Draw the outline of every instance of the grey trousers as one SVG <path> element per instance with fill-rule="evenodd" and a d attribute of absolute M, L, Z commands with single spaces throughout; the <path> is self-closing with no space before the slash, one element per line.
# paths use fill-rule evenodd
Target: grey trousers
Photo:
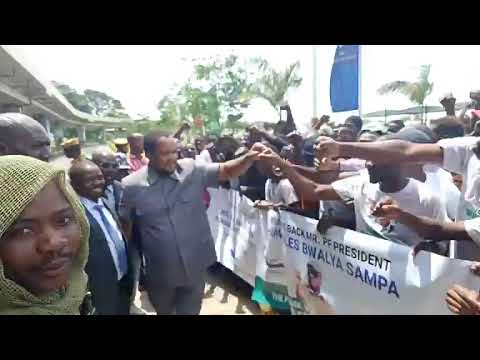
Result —
<path fill-rule="evenodd" d="M 205 283 L 205 279 L 203 276 L 202 279 L 197 280 L 197 282 L 189 286 L 173 287 L 149 286 L 147 281 L 147 291 L 149 299 L 157 314 L 158 315 L 198 315 L 200 312 L 204 293 Z"/>
<path fill-rule="evenodd" d="M 141 262 L 141 258 L 140 253 L 136 246 L 134 246 L 134 245 L 130 247 L 129 252 L 130 262 L 132 269 L 133 285 L 133 289 L 131 299 L 131 305 L 134 302 L 138 285 L 140 273 Z"/>

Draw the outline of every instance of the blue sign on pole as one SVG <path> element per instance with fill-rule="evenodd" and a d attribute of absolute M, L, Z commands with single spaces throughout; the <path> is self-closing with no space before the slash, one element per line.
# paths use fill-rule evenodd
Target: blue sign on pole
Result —
<path fill-rule="evenodd" d="M 332 68 L 330 82 L 330 101 L 333 112 L 338 112 L 356 110 L 359 108 L 359 45 L 338 45 L 336 49 L 334 61 Z"/>

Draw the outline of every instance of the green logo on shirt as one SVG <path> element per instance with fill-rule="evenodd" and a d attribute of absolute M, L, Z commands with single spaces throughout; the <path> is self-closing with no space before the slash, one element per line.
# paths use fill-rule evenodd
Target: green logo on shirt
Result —
<path fill-rule="evenodd" d="M 467 219 L 474 219 L 480 217 L 480 209 L 476 209 L 468 208 L 466 210 L 466 215 Z"/>

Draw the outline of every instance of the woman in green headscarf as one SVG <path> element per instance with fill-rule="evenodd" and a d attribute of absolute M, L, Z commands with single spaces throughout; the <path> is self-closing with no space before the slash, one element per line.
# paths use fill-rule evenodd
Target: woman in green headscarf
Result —
<path fill-rule="evenodd" d="M 0 157 L 0 314 L 57 315 L 70 315 L 79 314 L 79 309 L 86 294 L 87 278 L 84 269 L 88 255 L 88 246 L 89 226 L 82 207 L 71 187 L 65 183 L 65 171 L 52 165 L 30 157 L 13 155 Z"/>

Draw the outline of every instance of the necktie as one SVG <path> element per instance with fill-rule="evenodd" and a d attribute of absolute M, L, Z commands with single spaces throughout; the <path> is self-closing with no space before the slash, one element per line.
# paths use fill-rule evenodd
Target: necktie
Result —
<path fill-rule="evenodd" d="M 126 274 L 128 270 L 126 251 L 125 244 L 122 238 L 118 236 L 118 232 L 115 230 L 105 214 L 105 211 L 108 211 L 104 205 L 97 204 L 99 205 L 95 205 L 95 209 L 97 210 L 100 215 L 102 220 L 105 227 L 108 232 L 113 243 L 117 254 L 119 270 L 120 272 L 120 277 Z"/>

